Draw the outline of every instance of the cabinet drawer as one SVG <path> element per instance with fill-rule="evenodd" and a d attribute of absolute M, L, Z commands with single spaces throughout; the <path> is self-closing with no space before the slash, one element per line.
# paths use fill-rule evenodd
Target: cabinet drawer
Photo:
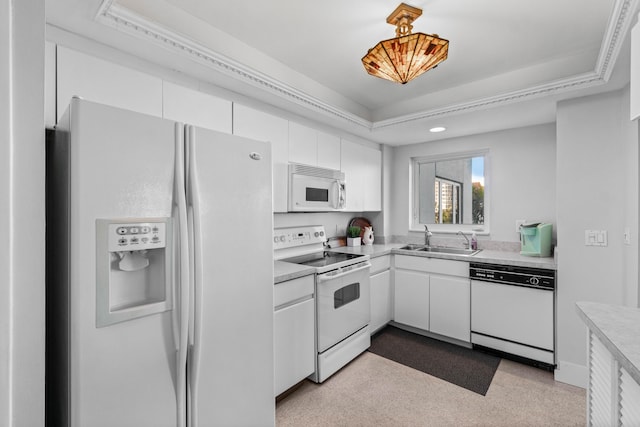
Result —
<path fill-rule="evenodd" d="M 279 283 L 274 285 L 274 307 L 278 307 L 283 305 L 314 294 L 315 275 L 309 275 L 296 279 Z"/>
<path fill-rule="evenodd" d="M 404 269 L 427 272 L 437 274 L 450 275 L 462 277 L 469 277 L 469 264 L 468 262 L 426 257 L 401 255 L 395 255 L 395 267 L 398 269 Z"/>
<path fill-rule="evenodd" d="M 382 256 L 370 259 L 371 266 L 370 270 L 370 274 L 372 275 L 388 269 L 390 268 L 390 255 L 385 255 L 387 256 Z"/>

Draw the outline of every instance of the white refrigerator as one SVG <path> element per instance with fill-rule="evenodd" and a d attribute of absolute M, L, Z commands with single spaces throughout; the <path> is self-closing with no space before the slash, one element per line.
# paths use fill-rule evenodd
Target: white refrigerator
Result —
<path fill-rule="evenodd" d="M 74 98 L 47 145 L 47 332 L 46 425 L 87 427 L 154 426 L 267 426 L 275 424 L 273 361 L 273 297 L 271 145 Z"/>

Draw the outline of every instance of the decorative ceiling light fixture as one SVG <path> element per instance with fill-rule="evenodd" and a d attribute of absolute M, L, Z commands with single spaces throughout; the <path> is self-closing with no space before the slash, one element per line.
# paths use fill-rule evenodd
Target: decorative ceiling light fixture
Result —
<path fill-rule="evenodd" d="M 362 62 L 367 72 L 374 76 L 404 84 L 436 66 L 447 58 L 449 41 L 439 38 L 437 34 L 429 35 L 422 33 L 410 33 L 413 28 L 411 23 L 422 14 L 422 10 L 402 3 L 387 17 L 387 23 L 396 26 L 396 38 L 381 41 L 362 58 Z"/>

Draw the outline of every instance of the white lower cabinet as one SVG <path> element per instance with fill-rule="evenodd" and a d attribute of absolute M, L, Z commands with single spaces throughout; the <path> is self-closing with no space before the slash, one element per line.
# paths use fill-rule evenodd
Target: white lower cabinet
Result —
<path fill-rule="evenodd" d="M 588 354 L 589 380 L 587 398 L 587 425 L 592 426 L 640 426 L 640 386 L 601 341 L 594 332 L 589 331 L 588 338 Z"/>
<path fill-rule="evenodd" d="M 301 278 L 276 284 L 274 290 L 274 373 L 275 377 L 274 396 L 277 396 L 315 372 L 315 311 L 314 288 L 314 276 L 307 276 Z"/>
<path fill-rule="evenodd" d="M 395 255 L 394 293 L 394 321 L 399 323 L 417 328 L 443 336 L 470 343 L 470 292 L 469 263 L 460 261 L 413 256 Z"/>
<path fill-rule="evenodd" d="M 470 342 L 470 279 L 450 276 L 430 275 L 430 321 L 429 323 L 431 332 L 463 341 Z"/>
<path fill-rule="evenodd" d="M 394 314 L 394 319 L 396 322 L 422 329 L 429 330 L 429 274 L 421 272 L 404 270 L 396 270 L 395 273 Z"/>
<path fill-rule="evenodd" d="M 371 259 L 370 293 L 371 305 L 371 317 L 369 325 L 369 330 L 371 334 L 383 327 L 392 320 L 392 293 L 390 263 L 390 256 L 384 256 Z"/>

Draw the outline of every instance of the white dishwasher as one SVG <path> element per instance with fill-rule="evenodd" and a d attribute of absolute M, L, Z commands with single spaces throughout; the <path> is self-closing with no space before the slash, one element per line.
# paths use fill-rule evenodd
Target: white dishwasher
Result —
<path fill-rule="evenodd" d="M 475 348 L 497 351 L 506 356 L 550 370 L 555 367 L 555 270 L 492 264 L 470 263 L 471 289 L 471 341 Z"/>

